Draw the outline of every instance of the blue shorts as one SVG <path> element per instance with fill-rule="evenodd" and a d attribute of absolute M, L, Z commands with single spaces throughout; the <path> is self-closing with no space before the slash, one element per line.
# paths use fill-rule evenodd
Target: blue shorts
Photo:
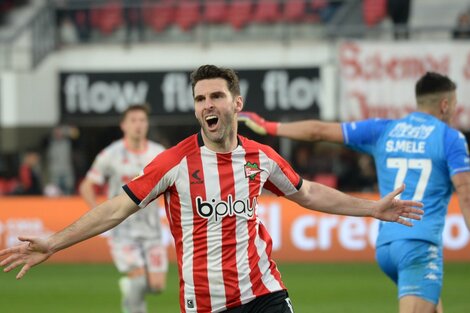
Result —
<path fill-rule="evenodd" d="M 437 246 L 429 242 L 418 240 L 400 240 L 376 247 L 376 258 L 381 270 L 396 283 L 398 288 L 398 298 L 410 295 L 419 297 L 427 301 L 437 304 L 439 300 L 442 287 L 443 273 L 443 265 L 442 246 Z"/>

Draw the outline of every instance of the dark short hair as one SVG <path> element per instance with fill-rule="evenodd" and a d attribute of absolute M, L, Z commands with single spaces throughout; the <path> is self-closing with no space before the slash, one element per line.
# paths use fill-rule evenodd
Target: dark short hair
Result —
<path fill-rule="evenodd" d="M 456 91 L 456 84 L 450 79 L 448 77 L 435 72 L 428 72 L 420 78 L 417 82 L 415 88 L 415 93 L 416 97 L 424 96 L 425 95 L 438 93 Z"/>
<path fill-rule="evenodd" d="M 229 90 L 233 96 L 239 96 L 240 92 L 239 79 L 237 74 L 234 70 L 226 68 L 218 67 L 214 65 L 203 65 L 199 67 L 199 68 L 192 72 L 190 76 L 192 87 L 193 97 L 194 95 L 194 88 L 197 82 L 201 80 L 221 78 L 225 80 L 227 84 Z"/>
<path fill-rule="evenodd" d="M 123 121 L 129 112 L 137 111 L 141 111 L 145 113 L 148 117 L 150 113 L 150 108 L 148 104 L 131 104 L 125 109 L 121 116 L 121 122 Z"/>

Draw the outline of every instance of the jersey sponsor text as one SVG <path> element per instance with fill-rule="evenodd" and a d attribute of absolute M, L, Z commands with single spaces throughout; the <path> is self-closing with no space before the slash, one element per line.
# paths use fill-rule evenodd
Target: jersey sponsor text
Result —
<path fill-rule="evenodd" d="M 228 195 L 227 201 L 218 201 L 215 199 L 211 199 L 211 201 L 204 201 L 199 195 L 196 199 L 196 203 L 197 211 L 200 216 L 204 218 L 209 219 L 213 217 L 215 221 L 220 221 L 223 217 L 228 216 L 232 216 L 236 215 L 247 219 L 251 219 L 254 215 L 254 211 L 257 205 L 257 197 L 253 198 L 251 206 L 250 205 L 250 199 L 238 200 L 233 200 L 232 195 Z"/>

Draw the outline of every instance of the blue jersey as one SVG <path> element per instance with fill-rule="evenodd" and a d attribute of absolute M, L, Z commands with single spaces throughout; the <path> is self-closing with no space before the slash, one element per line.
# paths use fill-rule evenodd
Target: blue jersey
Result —
<path fill-rule="evenodd" d="M 372 155 L 374 159 L 377 172 L 380 192 L 382 197 L 392 191 L 404 182 L 406 186 L 405 191 L 400 195 L 400 199 L 411 199 L 423 202 L 424 215 L 421 221 L 415 221 L 412 228 L 396 223 L 381 222 L 377 242 L 377 246 L 401 239 L 415 239 L 428 241 L 438 245 L 442 244 L 442 234 L 449 201 L 453 188 L 451 177 L 460 172 L 470 171 L 468 146 L 463 134 L 431 115 L 419 112 L 414 112 L 401 119 L 395 120 L 371 119 L 357 122 L 343 123 L 342 128 L 345 144 L 356 150 Z"/>

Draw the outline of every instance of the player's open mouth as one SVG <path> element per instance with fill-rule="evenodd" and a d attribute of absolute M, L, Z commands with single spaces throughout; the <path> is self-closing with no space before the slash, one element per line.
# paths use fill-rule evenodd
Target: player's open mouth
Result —
<path fill-rule="evenodd" d="M 219 118 L 217 116 L 213 115 L 209 115 L 205 117 L 205 120 L 207 124 L 209 129 L 212 130 L 216 128 L 217 127 Z"/>

